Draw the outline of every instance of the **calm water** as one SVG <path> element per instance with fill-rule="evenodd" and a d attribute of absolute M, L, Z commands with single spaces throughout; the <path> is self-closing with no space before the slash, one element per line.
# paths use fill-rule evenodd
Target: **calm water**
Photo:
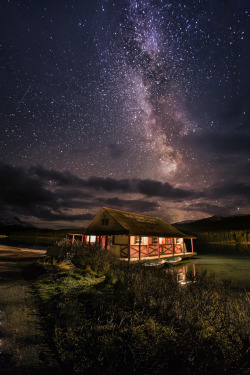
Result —
<path fill-rule="evenodd" d="M 176 267 L 178 271 L 180 280 L 183 278 L 185 281 L 185 274 L 190 271 L 194 274 L 201 271 L 205 270 L 209 273 L 214 273 L 215 277 L 218 281 L 226 280 L 230 280 L 238 285 L 239 289 L 244 290 L 244 289 L 248 292 L 250 292 L 250 256 L 236 256 L 230 255 L 226 256 L 222 255 L 198 255 L 198 256 Z"/>

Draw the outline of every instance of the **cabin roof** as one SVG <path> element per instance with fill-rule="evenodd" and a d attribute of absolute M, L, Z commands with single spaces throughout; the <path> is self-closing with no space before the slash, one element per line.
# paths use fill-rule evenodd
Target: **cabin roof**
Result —
<path fill-rule="evenodd" d="M 112 233 L 112 227 L 107 229 L 107 234 L 123 234 L 132 235 L 151 236 L 162 237 L 185 238 L 195 238 L 181 232 L 174 227 L 163 220 L 159 218 L 123 211 L 105 207 L 103 207 L 101 211 L 96 215 L 98 216 L 106 211 L 122 228 L 118 233 L 115 229 Z M 93 220 L 86 229 L 86 234 L 104 234 L 102 229 L 98 224 L 94 224 L 94 218 Z"/>

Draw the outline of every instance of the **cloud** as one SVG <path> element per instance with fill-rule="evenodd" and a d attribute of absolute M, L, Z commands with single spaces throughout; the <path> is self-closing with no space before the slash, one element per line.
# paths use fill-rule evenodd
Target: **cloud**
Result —
<path fill-rule="evenodd" d="M 43 180 L 44 181 L 53 181 L 59 186 L 64 186 L 62 187 L 69 186 L 79 187 L 83 186 L 83 180 L 75 176 L 69 172 L 68 171 L 62 172 L 56 171 L 52 169 L 45 169 L 44 167 L 40 166 L 34 166 L 29 168 L 29 171 L 30 175 L 33 175 L 38 178 Z"/>
<path fill-rule="evenodd" d="M 31 175 L 21 167 L 13 167 L 2 164 L 0 164 L 0 173 L 1 177 L 0 192 L 0 201 L 1 205 L 13 205 L 26 207 L 26 205 L 30 207 L 35 204 L 46 204 L 50 206 L 55 209 L 57 208 L 57 203 L 53 193 L 45 188 L 43 184 L 35 177 Z"/>
<path fill-rule="evenodd" d="M 169 184 L 147 179 L 146 180 L 132 179 L 126 179 L 118 180 L 110 178 L 97 177 L 93 176 L 85 180 L 77 177 L 68 172 L 60 172 L 52 170 L 48 170 L 40 166 L 30 168 L 30 172 L 43 179 L 49 181 L 54 181 L 57 186 L 76 188 L 90 188 L 96 190 L 102 190 L 108 192 L 138 193 L 151 197 L 163 197 L 166 199 L 181 199 L 192 196 L 195 193 L 192 191 L 176 188 Z"/>
<path fill-rule="evenodd" d="M 100 204 L 101 203 L 108 206 L 109 207 L 129 211 L 139 212 L 152 211 L 156 210 L 159 206 L 160 205 L 156 202 L 147 201 L 143 200 L 126 200 L 115 197 L 113 198 L 109 198 L 100 200 Z"/>
<path fill-rule="evenodd" d="M 119 144 L 116 144 L 112 143 L 108 145 L 110 155 L 112 159 L 116 159 L 121 158 L 125 151 L 125 150 L 124 146 L 123 146 Z"/>
<path fill-rule="evenodd" d="M 195 191 L 177 188 L 166 182 L 150 180 L 128 179 L 116 180 L 111 178 L 95 177 L 84 179 L 75 176 L 69 172 L 61 172 L 53 170 L 48 170 L 39 166 L 28 168 L 16 167 L 0 164 L 0 172 L 1 178 L 0 191 L 1 217 L 16 216 L 23 216 L 27 222 L 36 218 L 50 223 L 57 222 L 89 221 L 101 206 L 106 206 L 127 211 L 138 212 L 146 214 L 157 212 L 157 216 L 167 216 L 167 207 L 180 210 L 180 204 L 185 203 L 181 210 L 186 211 L 186 207 L 191 212 L 207 213 L 212 215 L 224 212 L 232 213 L 239 207 L 249 207 L 250 201 L 250 185 L 242 182 L 229 182 L 212 186 L 202 191 Z M 165 207 L 164 211 L 160 211 L 161 207 Z"/>
<path fill-rule="evenodd" d="M 183 142 L 188 145 L 192 147 L 195 151 L 199 151 L 203 153 L 208 152 L 218 155 L 233 154 L 249 154 L 250 135 L 245 132 L 231 132 L 225 133 L 214 131 L 213 133 L 212 131 L 208 133 L 191 133 L 183 137 Z"/>
<path fill-rule="evenodd" d="M 211 191 L 207 194 L 218 199 L 220 198 L 233 197 L 241 197 L 245 200 L 247 200 L 250 204 L 250 184 L 244 183 L 235 183 L 233 182 L 226 185 L 223 185 L 215 186 L 210 190 Z"/>
<path fill-rule="evenodd" d="M 48 189 L 45 182 L 40 178 L 29 170 L 27 171 L 20 167 L 14 167 L 2 164 L 0 164 L 0 173 L 1 177 L 0 192 L 1 216 L 18 214 L 19 215 L 30 216 L 49 221 L 78 220 L 92 219 L 92 215 L 88 214 L 73 214 L 69 215 L 64 213 L 63 209 L 68 207 L 73 208 L 77 206 L 81 208 L 89 206 L 88 202 L 74 200 L 75 196 L 79 196 L 74 189 L 72 194 L 61 190 L 57 191 L 53 191 Z M 58 173 L 57 178 L 62 177 Z M 68 187 L 69 182 L 68 180 L 67 185 Z"/>
<path fill-rule="evenodd" d="M 138 192 L 152 197 L 154 196 L 163 197 L 166 199 L 182 199 L 193 196 L 194 192 L 187 190 L 176 188 L 167 183 L 162 183 L 157 181 L 149 180 L 142 180 L 137 183 Z"/>
<path fill-rule="evenodd" d="M 222 214 L 225 209 L 229 209 L 228 208 L 224 208 L 219 205 L 220 204 L 214 204 L 209 202 L 203 201 L 201 202 L 197 201 L 199 202 L 194 202 L 190 205 L 187 207 L 188 212 L 199 212 L 203 214 L 212 215 L 210 216 L 218 215 Z"/>
<path fill-rule="evenodd" d="M 33 217 L 50 222 L 57 221 L 73 221 L 77 220 L 81 221 L 93 219 L 92 211 L 104 205 L 126 210 L 134 210 L 138 212 L 142 212 L 155 210 L 159 205 L 155 202 L 148 201 L 144 199 L 122 199 L 119 197 L 108 197 L 104 194 L 109 194 L 114 192 L 122 194 L 129 192 L 140 192 L 136 185 L 138 180 L 116 180 L 109 178 L 90 177 L 89 179 L 82 179 L 75 176 L 69 172 L 64 173 L 53 170 L 48 170 L 42 167 L 38 166 L 27 169 L 0 164 L 0 174 L 2 178 L 0 186 L 0 200 L 2 217 L 10 215 L 21 215 L 27 217 Z M 86 208 L 90 213 L 81 213 L 81 209 L 86 212 Z"/>

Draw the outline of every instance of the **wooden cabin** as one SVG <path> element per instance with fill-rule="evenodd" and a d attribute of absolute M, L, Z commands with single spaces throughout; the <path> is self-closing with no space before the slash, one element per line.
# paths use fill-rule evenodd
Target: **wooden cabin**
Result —
<path fill-rule="evenodd" d="M 128 260 L 136 260 L 158 258 L 165 258 L 176 255 L 187 256 L 185 257 L 194 255 L 193 242 L 193 237 L 185 234 L 179 231 L 171 225 L 159 218 L 152 217 L 103 207 L 97 214 L 86 229 L 85 240 L 86 243 L 95 243 L 99 244 L 104 248 L 108 249 L 114 253 L 120 258 Z M 190 249 L 188 252 L 184 239 L 189 239 L 191 242 Z"/>

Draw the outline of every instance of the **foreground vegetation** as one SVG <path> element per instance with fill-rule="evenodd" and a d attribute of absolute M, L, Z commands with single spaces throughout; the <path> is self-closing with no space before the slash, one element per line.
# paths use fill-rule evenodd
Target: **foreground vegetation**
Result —
<path fill-rule="evenodd" d="M 245 298 L 236 300 L 231 298 L 230 288 L 228 284 L 218 285 L 212 276 L 204 273 L 198 276 L 187 285 L 181 286 L 177 283 L 175 273 L 164 268 L 156 269 L 138 264 L 130 264 L 120 261 L 110 253 L 96 246 L 86 246 L 76 243 L 72 246 L 68 241 L 62 241 L 60 245 L 61 249 L 59 262 L 55 267 L 48 264 L 40 265 L 40 275 L 35 282 L 35 287 L 40 299 L 42 312 L 64 369 L 75 374 L 218 374 L 246 374 L 248 366 L 247 362 L 249 345 L 248 316 L 249 301 Z"/>

